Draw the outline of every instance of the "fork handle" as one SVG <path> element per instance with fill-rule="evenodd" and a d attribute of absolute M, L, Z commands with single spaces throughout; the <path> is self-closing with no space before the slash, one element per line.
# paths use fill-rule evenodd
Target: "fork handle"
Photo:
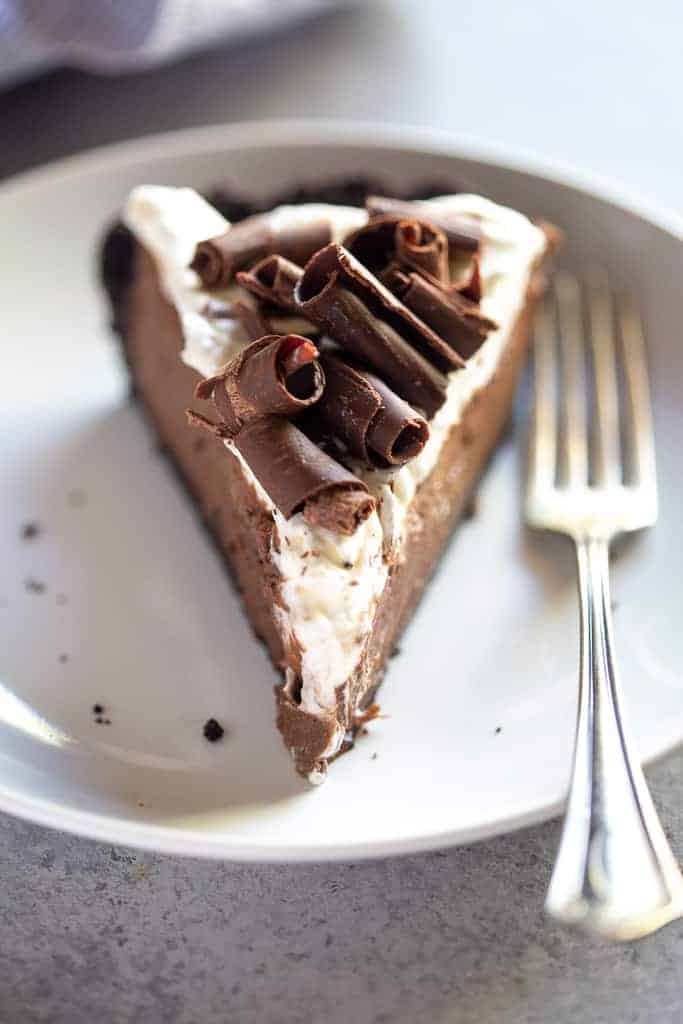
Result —
<path fill-rule="evenodd" d="M 557 919 L 582 926 L 586 930 L 616 941 L 642 937 L 683 914 L 683 880 L 659 821 L 640 766 L 630 746 L 622 718 L 620 689 L 614 660 L 609 583 L 609 551 L 607 539 L 591 536 L 576 538 L 581 611 L 580 686 L 573 767 L 564 827 L 546 901 L 546 910 Z"/>

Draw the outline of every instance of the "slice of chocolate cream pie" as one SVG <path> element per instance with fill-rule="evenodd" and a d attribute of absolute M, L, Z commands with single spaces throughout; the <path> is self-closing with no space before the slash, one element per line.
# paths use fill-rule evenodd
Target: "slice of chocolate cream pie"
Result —
<path fill-rule="evenodd" d="M 105 250 L 105 276 L 136 393 L 195 498 L 202 515 L 237 579 L 249 618 L 284 677 L 277 691 L 277 724 L 300 772 L 317 784 L 358 726 L 375 714 L 374 696 L 390 655 L 506 423 L 526 347 L 532 310 L 544 282 L 543 267 L 558 239 L 556 230 L 476 195 L 458 194 L 413 202 L 369 195 L 365 208 L 319 203 L 288 204 L 232 224 L 193 189 L 142 186 L 132 192 L 123 215 L 126 226 L 112 234 Z"/>

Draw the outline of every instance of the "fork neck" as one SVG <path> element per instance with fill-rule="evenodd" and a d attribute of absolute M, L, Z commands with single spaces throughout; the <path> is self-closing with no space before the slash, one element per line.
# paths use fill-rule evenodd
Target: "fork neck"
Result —
<path fill-rule="evenodd" d="M 555 917 L 611 939 L 633 939 L 655 930 L 683 913 L 683 880 L 658 820 L 636 756 L 632 752 L 624 723 L 613 649 L 608 564 L 608 537 L 587 534 L 577 541 L 581 619 L 580 689 L 573 776 L 562 838 L 546 904 Z"/>

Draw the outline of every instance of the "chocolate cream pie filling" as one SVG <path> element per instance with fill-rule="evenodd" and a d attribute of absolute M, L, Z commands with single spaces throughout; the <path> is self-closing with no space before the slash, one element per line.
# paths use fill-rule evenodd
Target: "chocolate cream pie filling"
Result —
<path fill-rule="evenodd" d="M 363 208 L 316 203 L 282 206 L 231 225 L 216 208 L 191 189 L 141 185 L 130 196 L 123 219 L 136 241 L 131 278 L 115 309 L 136 391 L 189 485 L 242 590 L 247 612 L 285 678 L 277 691 L 279 727 L 299 771 L 316 784 L 366 715 L 389 657 L 506 422 L 525 349 L 532 306 L 544 284 L 543 265 L 557 241 L 557 231 L 476 195 L 459 194 L 412 202 L 374 195 Z"/>

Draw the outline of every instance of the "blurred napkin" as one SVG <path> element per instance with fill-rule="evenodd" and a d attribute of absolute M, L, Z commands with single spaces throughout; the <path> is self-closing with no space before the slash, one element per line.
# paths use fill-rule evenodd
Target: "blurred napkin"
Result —
<path fill-rule="evenodd" d="M 138 68 L 162 62 L 173 56 L 233 39 L 268 31 L 317 12 L 341 6 L 344 0 L 0 0 L 0 82 L 5 85 L 52 67 L 68 65 L 109 72 Z"/>

